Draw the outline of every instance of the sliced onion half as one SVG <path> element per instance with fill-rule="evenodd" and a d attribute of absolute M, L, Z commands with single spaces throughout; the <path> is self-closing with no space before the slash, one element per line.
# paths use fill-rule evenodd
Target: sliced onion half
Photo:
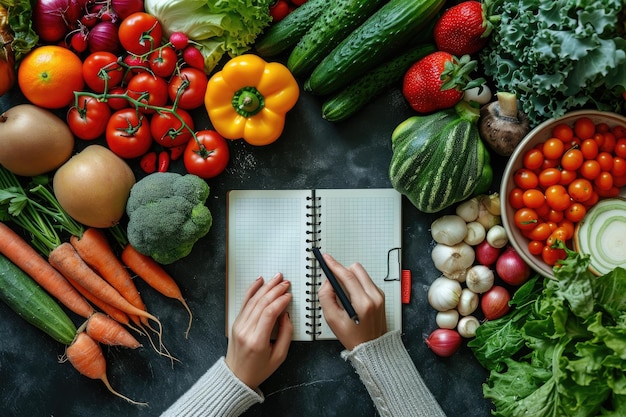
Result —
<path fill-rule="evenodd" d="M 618 267 L 626 268 L 626 199 L 620 198 L 602 199 L 588 211 L 584 218 L 578 225 L 574 241 L 576 252 L 590 255 L 590 268 L 595 275 L 603 275 Z"/>

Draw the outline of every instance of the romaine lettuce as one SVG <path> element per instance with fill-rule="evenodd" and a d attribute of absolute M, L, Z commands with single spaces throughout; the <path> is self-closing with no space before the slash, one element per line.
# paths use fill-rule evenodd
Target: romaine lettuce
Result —
<path fill-rule="evenodd" d="M 174 32 L 183 32 L 192 40 L 199 43 L 199 48 L 205 59 L 205 72 L 210 73 L 224 55 L 236 56 L 248 51 L 258 35 L 268 26 L 271 21 L 269 7 L 273 0 L 144 0 L 144 6 L 145 10 L 159 19 L 167 36 Z"/>

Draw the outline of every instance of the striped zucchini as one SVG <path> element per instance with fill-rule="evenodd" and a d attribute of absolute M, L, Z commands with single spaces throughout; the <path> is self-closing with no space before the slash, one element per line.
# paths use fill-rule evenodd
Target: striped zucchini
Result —
<path fill-rule="evenodd" d="M 317 65 L 305 83 L 305 89 L 313 94 L 326 95 L 337 91 L 351 82 L 382 63 L 397 53 L 409 43 L 420 43 L 420 39 L 426 41 L 432 35 L 423 29 L 430 24 L 444 4 L 446 0 L 391 0 L 376 11 L 372 16 L 352 32 Z"/>
<path fill-rule="evenodd" d="M 72 342 L 77 330 L 74 324 L 67 315 L 48 293 L 44 290 L 29 276 L 3 255 L 0 255 L 0 300 L 4 301 L 7 305 L 26 321 L 43 331 L 59 342 L 68 345 Z"/>
<path fill-rule="evenodd" d="M 270 57 L 278 55 L 292 48 L 312 26 L 317 18 L 328 4 L 328 0 L 309 0 L 296 8 L 283 19 L 271 25 L 255 42 L 255 49 L 258 54 L 263 57 Z"/>
<path fill-rule="evenodd" d="M 321 61 L 330 52 L 349 34 L 372 15 L 382 4 L 385 0 L 330 0 L 327 6 L 316 20 L 312 26 L 296 44 L 288 58 L 287 66 L 295 76 L 308 75 Z"/>
<path fill-rule="evenodd" d="M 436 48 L 434 44 L 424 44 L 410 49 L 391 60 L 379 66 L 353 82 L 336 94 L 331 97 L 322 104 L 322 115 L 324 119 L 335 122 L 343 120 L 349 117 L 362 108 L 377 96 L 381 94 L 395 84 L 402 80 L 406 72 L 413 63 L 430 53 L 434 52 Z"/>
<path fill-rule="evenodd" d="M 390 180 L 394 188 L 404 195 L 422 212 L 433 213 L 440 211 L 477 193 L 482 192 L 491 185 L 492 174 L 488 152 L 479 136 L 477 124 L 479 111 L 464 101 L 462 101 L 453 108 L 440 111 L 424 116 L 412 116 L 396 127 L 392 134 L 392 147 L 393 153 L 389 169 Z"/>

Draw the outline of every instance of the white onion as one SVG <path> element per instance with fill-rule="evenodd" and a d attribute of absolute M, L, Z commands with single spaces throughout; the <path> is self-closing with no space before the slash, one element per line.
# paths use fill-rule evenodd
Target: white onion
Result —
<path fill-rule="evenodd" d="M 495 278 L 494 273 L 489 267 L 482 265 L 474 265 L 467 271 L 466 284 L 467 288 L 476 293 L 481 294 L 489 290 L 493 286 Z"/>
<path fill-rule="evenodd" d="M 448 245 L 454 245 L 463 241 L 467 233 L 467 228 L 466 221 L 456 215 L 443 215 L 431 223 L 431 235 L 436 242 Z"/>
<path fill-rule="evenodd" d="M 462 288 L 459 282 L 445 277 L 436 278 L 431 285 L 428 292 L 428 300 L 430 305 L 437 311 L 444 311 L 454 309 L 458 304 L 462 292 Z"/>

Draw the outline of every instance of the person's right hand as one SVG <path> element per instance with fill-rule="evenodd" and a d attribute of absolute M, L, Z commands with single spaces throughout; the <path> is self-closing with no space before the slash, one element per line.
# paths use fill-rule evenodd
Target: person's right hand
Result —
<path fill-rule="evenodd" d="M 323 283 L 318 291 L 318 297 L 326 321 L 338 339 L 346 349 L 351 350 L 359 344 L 378 338 L 387 332 L 385 309 L 385 300 L 383 291 L 377 287 L 361 264 L 356 263 L 347 268 L 342 265 L 328 254 L 323 254 L 325 261 L 344 289 L 359 318 L 359 324 L 355 323 L 349 316 L 338 301 L 334 290 L 327 278 Z"/>
<path fill-rule="evenodd" d="M 240 380 L 253 389 L 255 389 L 276 370 L 286 359 L 293 332 L 293 326 L 285 309 L 293 297 L 288 291 L 290 285 L 289 281 L 284 281 L 281 273 L 277 274 L 265 284 L 261 277 L 252 283 L 246 294 L 242 308 L 232 327 L 225 362 L 230 369 Z M 278 332 L 275 340 L 271 341 L 272 331 L 278 322 Z"/>

